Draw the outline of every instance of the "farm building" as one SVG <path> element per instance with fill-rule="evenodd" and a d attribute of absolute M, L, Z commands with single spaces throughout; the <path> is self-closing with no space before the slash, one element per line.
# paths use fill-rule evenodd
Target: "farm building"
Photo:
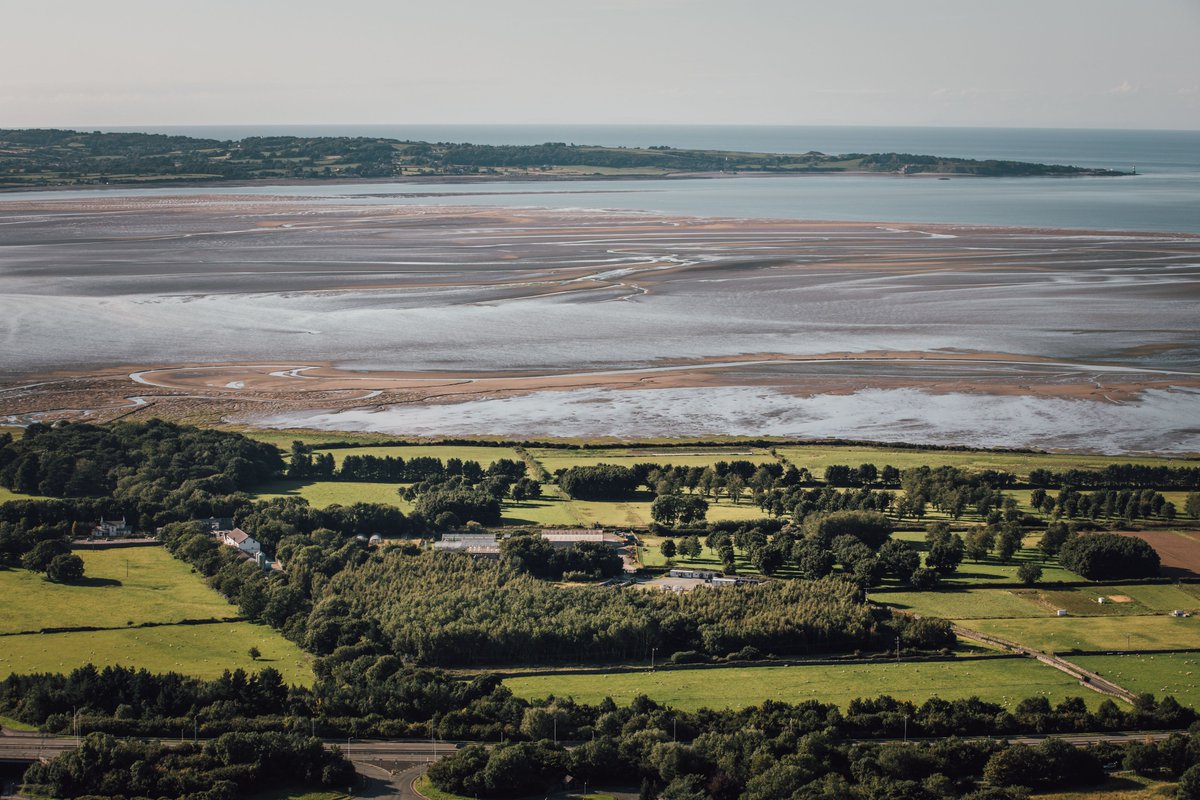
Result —
<path fill-rule="evenodd" d="M 494 534 L 488 533 L 448 533 L 443 535 L 441 540 L 434 543 L 433 550 L 441 552 L 459 552 L 481 557 L 494 558 L 498 559 L 500 555 L 499 544 Z"/>
<path fill-rule="evenodd" d="M 193 520 L 203 526 L 210 532 L 225 531 L 234 529 L 234 519 L 226 517 L 208 517 L 210 518 Z"/>
<path fill-rule="evenodd" d="M 629 536 L 597 529 L 547 529 L 541 531 L 541 537 L 556 548 L 565 549 L 581 543 L 597 543 L 606 545 L 614 549 L 618 549 L 629 544 Z"/>
<path fill-rule="evenodd" d="M 723 573 L 714 570 L 675 568 L 669 571 L 669 576 L 675 578 L 679 578 L 698 579 L 707 581 L 711 581 L 723 575 Z"/>

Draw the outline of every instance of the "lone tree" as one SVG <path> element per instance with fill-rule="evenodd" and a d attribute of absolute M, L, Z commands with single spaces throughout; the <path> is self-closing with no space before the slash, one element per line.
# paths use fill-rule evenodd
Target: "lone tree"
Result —
<path fill-rule="evenodd" d="M 660 544 L 660 551 L 665 559 L 672 559 L 676 554 L 677 550 L 675 542 L 671 539 L 667 539 Z"/>
<path fill-rule="evenodd" d="M 82 579 L 84 575 L 84 562 L 79 556 L 67 553 L 55 556 L 46 567 L 46 576 L 48 580 L 61 583 L 73 583 Z"/>
<path fill-rule="evenodd" d="M 257 661 L 262 655 L 260 650 L 256 646 L 252 646 L 247 650 L 248 654 L 253 661 Z"/>
<path fill-rule="evenodd" d="M 1043 572 L 1041 566 L 1034 562 L 1030 561 L 1026 561 L 1019 566 L 1017 572 L 1018 577 L 1025 585 L 1032 585 L 1036 583 L 1041 579 Z"/>

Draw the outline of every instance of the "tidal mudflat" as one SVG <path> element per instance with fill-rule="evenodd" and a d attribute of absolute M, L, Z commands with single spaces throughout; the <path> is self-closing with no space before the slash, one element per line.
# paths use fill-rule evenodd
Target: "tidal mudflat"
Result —
<path fill-rule="evenodd" d="M 276 425 L 367 427 L 399 433 L 498 433 L 539 436 L 746 433 L 1168 452 L 1196 451 L 1200 398 L 1200 235 L 1122 233 L 961 226 L 665 217 L 621 211 L 359 205 L 264 197 L 64 198 L 0 204 L 0 341 L 4 341 L 0 414 L 16 422 L 58 417 L 101 419 L 151 408 L 159 415 L 203 413 Z"/>

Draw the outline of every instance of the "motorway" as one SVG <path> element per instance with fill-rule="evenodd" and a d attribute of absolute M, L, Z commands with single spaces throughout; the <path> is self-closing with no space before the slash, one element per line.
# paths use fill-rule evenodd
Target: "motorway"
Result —
<path fill-rule="evenodd" d="M 453 742 L 366 740 L 355 741 L 325 740 L 326 747 L 339 747 L 351 761 L 369 763 L 421 763 L 441 758 L 457 750 L 459 745 Z M 31 762 L 51 758 L 77 746 L 79 740 L 74 737 L 60 737 L 2 730 L 0 734 L 0 762 Z M 1059 738 L 1078 747 L 1101 743 L 1127 744 L 1162 740 L 1179 731 L 1123 731 L 1119 732 L 1088 733 L 1057 736 L 1047 735 L 1006 737 L 1008 741 L 1026 744 L 1036 744 L 1048 738 Z M 165 745 L 179 744 L 180 740 L 163 739 Z M 895 743 L 903 740 L 862 740 Z M 913 738 L 910 742 L 931 741 Z"/>
<path fill-rule="evenodd" d="M 377 761 L 418 763 L 434 760 L 448 755 L 459 748 L 455 742 L 410 741 L 326 740 L 326 747 L 339 747 L 352 761 L 373 762 Z M 75 737 L 42 735 L 34 733 L 19 732 L 3 729 L 0 733 L 0 762 L 31 762 L 52 757 L 75 748 L 80 740 Z M 165 745 L 172 746 L 188 740 L 161 739 Z"/>

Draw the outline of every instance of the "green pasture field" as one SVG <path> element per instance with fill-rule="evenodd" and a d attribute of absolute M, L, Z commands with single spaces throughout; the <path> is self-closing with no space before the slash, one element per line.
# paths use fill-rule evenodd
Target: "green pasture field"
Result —
<path fill-rule="evenodd" d="M 272 444 L 285 452 L 289 452 L 293 441 L 301 441 L 313 447 L 331 443 L 350 442 L 360 443 L 366 446 L 394 440 L 394 436 L 372 433 L 318 431 L 306 429 L 296 429 L 280 430 L 249 428 L 242 426 L 221 426 L 222 429 L 238 432 L 252 439 Z"/>
<path fill-rule="evenodd" d="M 691 448 L 658 448 L 649 445 L 638 447 L 591 449 L 582 450 L 549 448 L 529 448 L 529 454 L 552 475 L 556 470 L 603 463 L 627 466 L 642 463 L 692 467 L 697 466 L 706 467 L 721 461 L 745 460 L 758 464 L 775 462 L 776 458 L 763 448 L 740 447 L 735 445 Z"/>
<path fill-rule="evenodd" d="M 37 630 L 48 627 L 70 627 L 81 626 L 118 627 L 145 622 L 176 622 L 180 620 L 237 617 L 237 609 L 211 588 L 183 562 L 175 559 L 161 547 L 135 547 L 115 549 L 75 551 L 85 562 L 85 577 L 82 583 L 73 585 L 49 582 L 40 574 L 17 568 L 0 570 L 0 633 Z M 0 637 L 0 650 L 5 646 Z"/>
<path fill-rule="evenodd" d="M 869 596 L 872 601 L 905 611 L 950 619 L 1011 618 L 1040 617 L 1050 616 L 1053 612 L 1039 606 L 1007 590 L 997 589 L 962 588 L 921 591 L 904 591 L 870 590 Z"/>
<path fill-rule="evenodd" d="M 1136 654 L 1109 656 L 1083 656 L 1072 658 L 1072 662 L 1097 673 L 1136 693 L 1150 693 L 1159 698 L 1170 695 L 1185 705 L 1200 709 L 1200 653 L 1174 653 Z"/>
<path fill-rule="evenodd" d="M 643 491 L 636 494 L 636 499 L 624 502 L 574 500 L 568 501 L 585 525 L 598 524 L 611 527 L 648 527 L 653 520 L 650 512 L 654 497 L 648 492 Z M 737 505 L 725 497 L 719 499 L 707 498 L 709 505 L 706 520 L 711 521 L 744 521 L 761 519 L 766 515 L 751 502 L 747 495 Z"/>
<path fill-rule="evenodd" d="M 1014 619 L 959 619 L 963 626 L 1049 652 L 1064 653 L 1071 650 L 1094 651 L 1130 651 L 1160 649 L 1185 649 L 1200 646 L 1200 619 L 1193 617 L 1180 619 L 1164 615 L 1151 616 L 1061 617 Z"/>
<path fill-rule="evenodd" d="M 1055 560 L 1046 560 L 1044 554 L 1033 546 L 1040 540 L 1040 532 L 1025 538 L 1025 547 L 1015 553 L 1012 561 L 1004 564 L 992 555 L 980 561 L 964 560 L 955 572 L 944 577 L 941 586 L 976 586 L 991 583 L 1019 583 L 1018 568 L 1025 562 L 1036 562 L 1043 570 L 1042 583 L 1065 581 L 1083 581 L 1082 577 L 1058 565 Z M 924 531 L 897 531 L 892 534 L 892 538 L 909 542 L 923 553 L 927 550 Z"/>
<path fill-rule="evenodd" d="M 311 684 L 313 676 L 308 657 L 295 645 L 267 626 L 244 622 L 197 625 L 174 625 L 149 628 L 53 634 L 29 634 L 0 637 L 0 678 L 12 673 L 23 674 L 48 672 L 64 673 L 89 663 L 102 667 L 108 665 L 144 668 L 152 672 L 174 671 L 203 678 L 219 677 L 225 670 L 239 668 L 254 671 L 270 666 L 280 671 L 287 683 L 306 685 Z M 260 650 L 263 656 L 255 662 L 248 656 L 248 649 L 253 646 Z"/>
<path fill-rule="evenodd" d="M 402 445 L 398 446 L 367 446 L 350 448 L 316 449 L 315 453 L 332 453 L 336 464 L 339 468 L 347 455 L 403 458 L 407 460 L 419 457 L 429 457 L 438 458 L 444 461 L 451 458 L 475 461 L 486 467 L 499 459 L 522 460 L 521 456 L 510 447 L 501 447 L 458 445 Z"/>
<path fill-rule="evenodd" d="M 670 561 L 673 567 L 724 571 L 724 565 L 715 551 L 703 545 L 701 554 L 693 559 L 677 555 Z M 665 538 L 654 536 L 640 536 L 645 545 L 639 548 L 641 560 L 644 566 L 653 567 L 664 567 L 668 564 L 661 552 L 661 546 Z M 735 549 L 735 563 L 737 574 L 756 575 L 760 572 L 742 551 Z M 788 577 L 789 570 L 785 567 L 776 574 L 781 577 Z M 681 540 L 676 538 L 676 545 Z"/>
<path fill-rule="evenodd" d="M 0 715 L 0 727 L 23 732 L 32 732 L 38 730 L 37 726 L 32 725 L 7 717 Z"/>
<path fill-rule="evenodd" d="M 348 800 L 350 795 L 335 791 L 312 790 L 304 787 L 281 787 L 248 795 L 248 800 Z"/>
<path fill-rule="evenodd" d="M 283 497 L 303 497 L 312 507 L 323 508 L 336 504 L 346 506 L 359 502 L 395 506 L 408 513 L 413 505 L 398 494 L 398 490 L 407 484 L 359 482 L 292 480 L 279 480 L 262 485 L 254 495 L 256 500 L 266 500 Z"/>
<path fill-rule="evenodd" d="M 1142 777 L 1132 772 L 1119 772 L 1108 776 L 1105 782 L 1085 790 L 1044 793 L 1036 794 L 1037 800 L 1173 800 L 1176 796 L 1177 783 Z"/>
<path fill-rule="evenodd" d="M 577 702 L 596 703 L 610 695 L 618 704 L 627 704 L 640 694 L 682 710 L 741 708 L 771 700 L 794 703 L 815 699 L 845 707 L 853 698 L 886 695 L 919 703 L 935 695 L 948 700 L 978 695 L 984 700 L 1012 705 L 1029 696 L 1047 695 L 1054 704 L 1067 697 L 1083 696 L 1090 706 L 1098 705 L 1102 697 L 1085 689 L 1067 675 L 1030 659 L 1004 659 L 951 662 L 886 662 L 863 664 L 694 669 L 631 673 L 581 674 L 562 673 L 505 679 L 505 683 L 518 697 L 541 698 L 551 695 L 574 698 Z"/>
<path fill-rule="evenodd" d="M 35 500 L 48 499 L 43 497 L 35 495 L 29 495 L 15 492 L 4 487 L 0 486 L 0 503 L 3 503 L 14 500 Z"/>
<path fill-rule="evenodd" d="M 1191 611 L 1200 608 L 1200 600 L 1195 591 L 1198 587 L 1191 586 L 1133 584 L 1122 586 L 1080 587 L 1061 589 L 1039 586 L 1020 589 L 990 589 L 986 588 L 938 589 L 923 592 L 875 590 L 871 592 L 871 600 L 922 614 L 954 619 L 977 619 L 1030 618 L 1054 616 L 1058 609 L 1064 609 L 1074 616 L 1144 616 L 1164 613 L 1176 609 Z M 1100 596 L 1113 601 L 1101 604 L 1096 601 Z"/>
<path fill-rule="evenodd" d="M 887 464 L 903 469 L 916 467 L 949 465 L 974 470 L 994 469 L 1008 471 L 1024 479 L 1032 469 L 1041 468 L 1059 470 L 1074 468 L 1085 469 L 1102 468 L 1113 463 L 1130 463 L 1160 465 L 1195 465 L 1195 461 L 1151 457 L 1060 454 L 1013 453 L 984 451 L 926 450 L 862 446 L 799 445 L 778 447 L 776 451 L 798 467 L 806 467 L 819 478 L 828 465 L 845 465 L 856 466 L 869 462 L 880 468 Z"/>

